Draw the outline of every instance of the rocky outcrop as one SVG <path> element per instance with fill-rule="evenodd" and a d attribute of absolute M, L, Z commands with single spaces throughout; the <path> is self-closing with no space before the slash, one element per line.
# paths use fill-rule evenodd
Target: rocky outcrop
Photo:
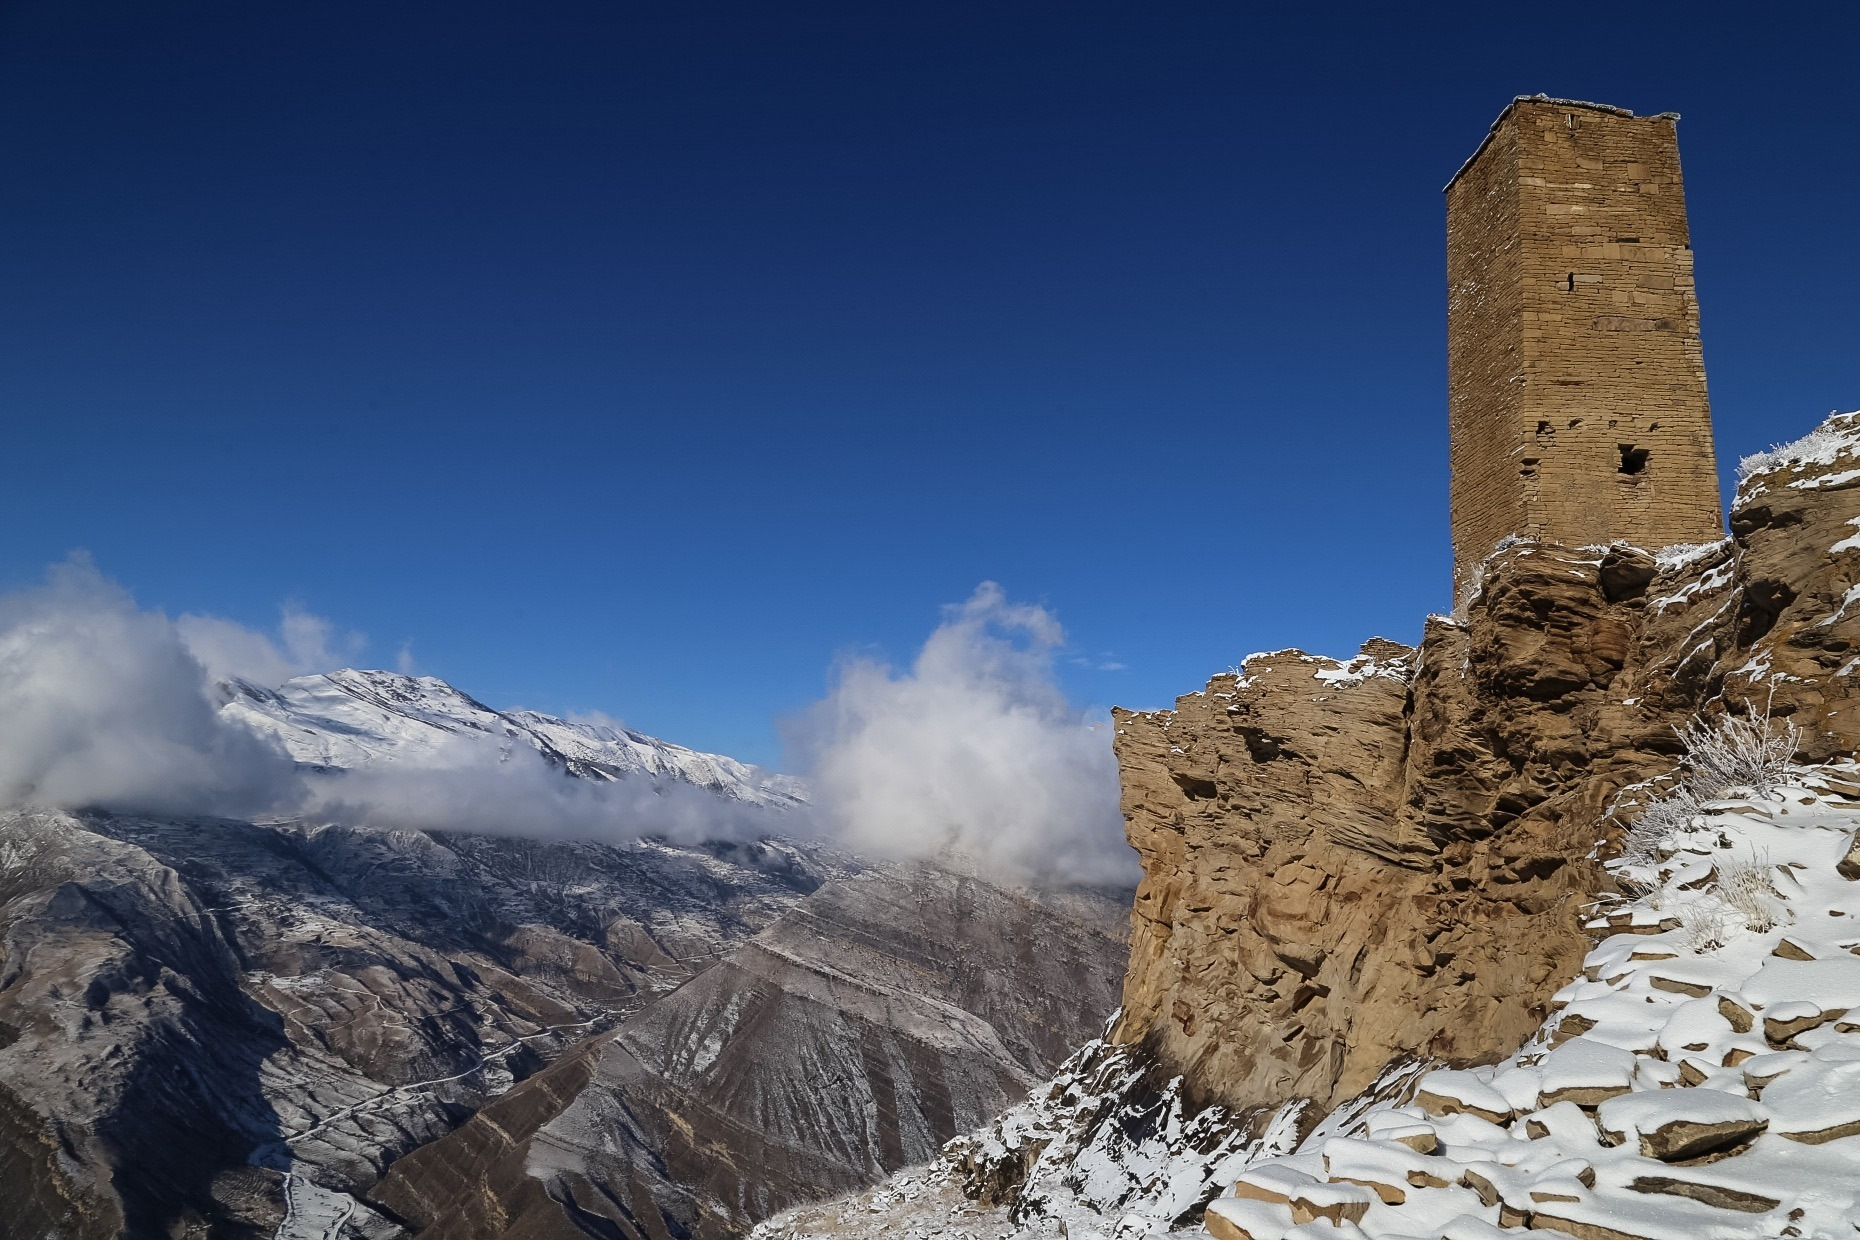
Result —
<path fill-rule="evenodd" d="M 942 1144 L 1016 1102 L 1100 1023 L 1114 1004 L 1128 893 L 1031 893 L 1007 890 L 965 873 L 928 864 L 872 870 L 824 887 L 715 967 L 630 1020 L 598 1046 L 518 1086 L 459 1131 L 397 1163 L 373 1197 L 430 1236 L 729 1236 L 784 1206 L 877 1181 L 900 1167 L 929 1160 Z M 568 1072 L 580 1082 L 569 1090 L 556 1078 Z"/>
<path fill-rule="evenodd" d="M 1322 1234 L 1382 1240 L 1419 1236 L 1570 1235 L 1655 1240 L 1697 1236 L 1833 1236 L 1852 1232 L 1860 1207 L 1860 1102 L 1860 1025 L 1844 1019 L 1860 1001 L 1860 963 L 1850 953 L 1860 890 L 1837 866 L 1860 824 L 1859 768 L 1850 762 L 1792 767 L 1775 754 L 1738 771 L 1755 782 L 1714 787 L 1721 772 L 1703 763 L 1687 771 L 1688 813 L 1658 819 L 1627 856 L 1608 864 L 1635 896 L 1611 901 L 1588 922 L 1599 940 L 1578 974 L 1552 998 L 1557 1013 L 1513 1055 L 1495 1066 L 1418 1072 L 1403 1089 L 1314 1132 L 1290 1152 L 1249 1165 L 1205 1213 L 1207 1232 L 1219 1240 L 1278 1240 Z"/>
<path fill-rule="evenodd" d="M 1847 414 L 1800 442 L 1756 460 L 1733 508 L 1729 541 L 1660 553 L 1513 543 L 1487 561 L 1460 615 L 1430 617 L 1419 649 L 1374 640 L 1348 663 L 1288 651 L 1254 657 L 1166 711 L 1115 713 L 1128 833 L 1143 862 L 1118 1041 L 1143 1043 L 1203 1100 L 1262 1109 L 1302 1097 L 1323 1108 L 1357 1094 L 1393 1062 L 1488 1063 L 1514 1050 L 1547 1014 L 1546 1002 L 1588 950 L 1576 913 L 1607 881 L 1598 864 L 1637 785 L 1670 772 L 1680 748 L 1674 729 L 1698 711 L 1771 709 L 1795 722 L 1804 759 L 1851 752 L 1860 738 L 1854 647 L 1860 640 L 1860 419 Z"/>
<path fill-rule="evenodd" d="M 1597 935 L 1623 930 L 1618 953 L 1637 961 L 1674 960 L 1683 949 L 1627 950 L 1680 922 L 1617 899 L 1604 865 L 1641 807 L 1671 793 L 1682 725 L 1698 714 L 1775 712 L 1774 736 L 1794 734 L 1798 760 L 1824 761 L 1855 749 L 1860 633 L 1860 416 L 1847 416 L 1748 464 L 1724 543 L 1661 551 L 1510 544 L 1485 564 L 1460 614 L 1430 618 L 1418 649 L 1375 640 L 1347 663 L 1289 651 L 1256 656 L 1165 712 L 1116 712 L 1127 828 L 1144 861 L 1123 1011 L 1107 1044 L 1091 1046 L 1021 1106 L 947 1148 L 935 1163 L 834 1201 L 790 1210 L 764 1223 L 757 1240 L 827 1240 L 876 1234 L 1047 1237 L 1176 1233 L 1251 1160 L 1334 1145 L 1416 1091 L 1428 1067 L 1499 1062 L 1537 1033 L 1520 1064 L 1582 1037 L 1597 1022 L 1578 1013 L 1545 1023 Z M 1295 1201 L 1247 1175 L 1212 1223 L 1223 1234 L 1283 1235 L 1294 1221 L 1347 1219 L 1449 1181 L 1433 1173 L 1382 1182 L 1376 1169 L 1329 1166 Z M 1506 1222 L 1612 1237 L 1630 1233 L 1569 1223 L 1569 1205 L 1590 1186 L 1547 1188 L 1518 1208 L 1469 1159 L 1513 1156 L 1456 1154 L 1448 1161 L 1479 1215 L 1454 1227 Z M 1852 1032 L 1820 1004 L 1792 1006 L 1788 1021 L 1714 1009 L 1706 1018 L 1780 1046 L 1798 1030 Z M 1512 1104 L 1503 1099 L 1427 1097 L 1466 1072 L 1428 1074 L 1417 1102 L 1470 1115 L 1477 1135 Z M 1552 1100 L 1580 1116 L 1621 1086 L 1580 1076 L 1555 1082 Z M 1387 1165 L 1416 1168 L 1437 1147 L 1433 1132 L 1394 1127 Z M 1710 988 L 1661 976 L 1628 1007 L 1683 1000 Z M 1276 1230 L 1234 1232 L 1235 1216 L 1292 1202 Z M 1860 844 L 1840 839 L 1827 855 L 1841 880 L 1860 875 Z M 1403 1235 L 1440 1234 L 1462 1205 L 1393 1229 Z M 1699 1185 L 1642 1177 L 1626 1194 L 1693 1193 Z M 1657 1086 L 1699 1084 L 1706 1070 L 1663 1063 Z M 1690 901 L 1716 871 L 1698 862 L 1674 884 Z M 1613 965 L 1574 988 L 1615 995 L 1622 979 Z M 1791 967 L 1814 954 L 1783 934 L 1771 954 Z M 1826 784 L 1821 794 L 1860 795 L 1849 774 Z M 1748 1211 L 1756 1200 L 1721 1192 L 1715 1204 Z M 1595 1141 L 1595 1124 L 1584 1118 L 1570 1131 Z"/>

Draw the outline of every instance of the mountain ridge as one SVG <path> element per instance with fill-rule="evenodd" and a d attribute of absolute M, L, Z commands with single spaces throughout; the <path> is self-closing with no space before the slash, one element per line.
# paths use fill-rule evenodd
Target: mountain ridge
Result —
<path fill-rule="evenodd" d="M 641 778 L 656 788 L 680 782 L 746 805 L 775 810 L 799 810 L 808 803 L 806 784 L 795 777 L 768 771 L 729 757 L 680 746 L 623 726 L 577 722 L 530 710 L 496 710 L 438 677 L 349 668 L 295 677 L 272 689 L 235 676 L 219 683 L 220 713 L 278 742 L 300 766 L 320 773 L 402 767 L 429 768 L 459 763 L 461 755 L 447 751 L 460 743 L 495 746 L 500 760 L 522 745 L 567 775 L 603 784 Z"/>

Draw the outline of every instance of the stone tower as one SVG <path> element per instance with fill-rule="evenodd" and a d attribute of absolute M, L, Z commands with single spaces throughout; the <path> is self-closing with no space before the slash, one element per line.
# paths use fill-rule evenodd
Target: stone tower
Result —
<path fill-rule="evenodd" d="M 1456 586 L 1507 534 L 1577 546 L 1623 541 L 1647 548 L 1722 538 L 1720 504 L 1674 114 L 1640 117 L 1616 107 L 1538 97 L 1518 97 L 1500 115 L 1485 140 L 1447 186 L 1451 514 Z"/>

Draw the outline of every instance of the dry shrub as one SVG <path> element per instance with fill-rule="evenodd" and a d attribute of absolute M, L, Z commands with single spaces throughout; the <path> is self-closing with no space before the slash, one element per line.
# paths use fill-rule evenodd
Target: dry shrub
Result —
<path fill-rule="evenodd" d="M 1725 946 L 1730 940 L 1734 931 L 1734 921 L 1730 909 L 1716 900 L 1698 900 L 1683 906 L 1678 910 L 1680 923 L 1687 935 L 1686 944 L 1689 950 L 1700 953 L 1715 951 Z"/>
<path fill-rule="evenodd" d="M 1710 800 L 1735 787 L 1749 787 L 1757 796 L 1770 797 L 1788 782 L 1790 763 L 1799 745 L 1798 729 L 1791 719 L 1774 720 L 1766 706 L 1762 713 L 1739 716 L 1727 714 L 1708 719 L 1696 718 L 1679 734 L 1685 746 L 1684 763 L 1687 769 L 1680 785 L 1699 800 Z"/>
<path fill-rule="evenodd" d="M 1733 788 L 1748 788 L 1755 796 L 1769 798 L 1791 781 L 1791 761 L 1798 747 L 1799 735 L 1793 720 L 1772 718 L 1767 705 L 1761 713 L 1694 718 L 1684 729 L 1675 729 L 1684 746 L 1682 773 L 1667 794 L 1648 804 L 1629 829 L 1622 845 L 1622 861 L 1631 866 L 1649 866 L 1659 862 L 1661 849 L 1673 835 L 1692 826 L 1703 810 L 1703 803 L 1717 798 Z"/>
<path fill-rule="evenodd" d="M 1778 924 L 1776 907 L 1772 902 L 1779 894 L 1770 876 L 1771 868 L 1762 857 L 1750 862 L 1727 864 L 1719 868 L 1716 889 L 1727 906 L 1742 919 L 1746 928 L 1757 933 L 1767 932 Z"/>
<path fill-rule="evenodd" d="M 1799 439 L 1788 443 L 1772 445 L 1770 449 L 1745 456 L 1739 460 L 1737 475 L 1740 484 L 1753 476 L 1790 464 L 1816 460 L 1832 462 L 1853 447 L 1852 437 L 1824 423 Z"/>
<path fill-rule="evenodd" d="M 1693 820 L 1703 812 L 1699 800 L 1683 783 L 1666 796 L 1651 803 L 1630 828 L 1623 842 L 1622 860 L 1632 866 L 1647 866 L 1657 862 L 1662 844 L 1674 834 L 1693 825 Z"/>

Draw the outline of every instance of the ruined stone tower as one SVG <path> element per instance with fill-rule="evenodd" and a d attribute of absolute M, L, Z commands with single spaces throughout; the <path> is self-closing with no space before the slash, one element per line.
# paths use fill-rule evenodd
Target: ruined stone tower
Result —
<path fill-rule="evenodd" d="M 1619 540 L 1650 548 L 1722 538 L 1721 514 L 1674 114 L 1640 117 L 1617 107 L 1536 97 L 1520 97 L 1504 110 L 1479 148 L 1447 186 L 1451 513 L 1456 585 L 1508 534 L 1580 547 Z"/>

